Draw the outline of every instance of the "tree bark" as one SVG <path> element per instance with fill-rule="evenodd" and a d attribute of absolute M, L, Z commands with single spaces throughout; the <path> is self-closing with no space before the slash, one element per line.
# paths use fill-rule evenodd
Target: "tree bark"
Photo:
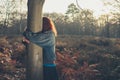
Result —
<path fill-rule="evenodd" d="M 27 64 L 26 69 L 26 77 L 27 79 L 25 80 L 43 80 L 43 65 L 42 61 L 43 63 L 42 54 L 42 48 L 32 43 L 31 43 L 27 45 L 27 50 L 28 52 L 27 57 L 27 61 L 26 66 Z M 28 29 L 29 29 L 34 32 L 38 32 L 42 30 L 42 11 L 43 5 L 45 0 L 28 0 L 28 12 L 27 21 L 27 25 Z"/>

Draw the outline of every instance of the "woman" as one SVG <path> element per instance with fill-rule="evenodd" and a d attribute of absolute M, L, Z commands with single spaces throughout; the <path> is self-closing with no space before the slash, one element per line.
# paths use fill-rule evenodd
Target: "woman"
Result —
<path fill-rule="evenodd" d="M 29 41 L 38 45 L 39 47 L 40 45 L 43 49 L 43 62 L 44 80 L 58 80 L 58 76 L 57 74 L 55 60 L 56 60 L 55 47 L 55 36 L 57 36 L 57 32 L 53 22 L 49 18 L 45 17 L 43 17 L 43 24 L 42 31 L 40 32 L 34 33 L 31 31 L 27 29 L 26 30 L 23 34 L 27 40 L 25 41 L 29 42 Z"/>

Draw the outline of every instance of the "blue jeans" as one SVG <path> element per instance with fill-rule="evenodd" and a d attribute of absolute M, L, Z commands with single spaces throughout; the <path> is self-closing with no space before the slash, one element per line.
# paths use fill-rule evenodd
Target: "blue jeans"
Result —
<path fill-rule="evenodd" d="M 58 80 L 58 75 L 57 71 L 56 66 L 43 66 L 44 78 L 44 80 Z"/>

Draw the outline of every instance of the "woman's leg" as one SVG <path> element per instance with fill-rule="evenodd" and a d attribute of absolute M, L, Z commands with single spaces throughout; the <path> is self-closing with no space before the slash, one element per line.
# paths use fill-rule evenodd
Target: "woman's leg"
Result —
<path fill-rule="evenodd" d="M 56 66 L 55 64 L 44 64 L 43 69 L 44 67 L 44 80 L 58 80 L 58 75 L 57 71 Z"/>

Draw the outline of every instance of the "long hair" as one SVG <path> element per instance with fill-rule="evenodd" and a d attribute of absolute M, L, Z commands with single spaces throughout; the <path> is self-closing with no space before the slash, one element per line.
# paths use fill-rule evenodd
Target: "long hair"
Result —
<path fill-rule="evenodd" d="M 57 35 L 57 31 L 54 24 L 52 20 L 47 17 L 43 17 L 43 27 L 42 32 L 43 32 L 47 31 L 52 30 L 56 37 Z"/>

